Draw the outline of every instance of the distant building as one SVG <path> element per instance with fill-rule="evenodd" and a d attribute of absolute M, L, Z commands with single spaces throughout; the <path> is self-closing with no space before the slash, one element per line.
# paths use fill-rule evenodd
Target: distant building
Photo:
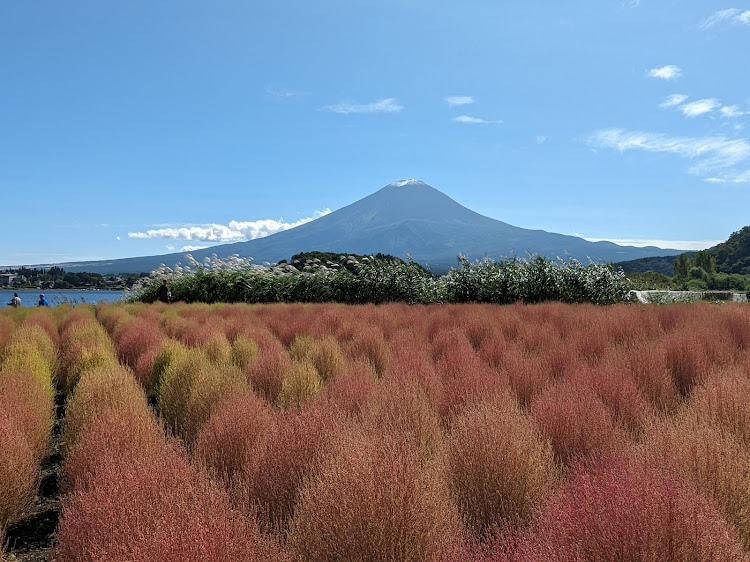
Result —
<path fill-rule="evenodd" d="M 18 275 L 11 273 L 2 273 L 0 276 L 0 284 L 5 285 L 11 285 L 17 282 L 20 282 Z"/>

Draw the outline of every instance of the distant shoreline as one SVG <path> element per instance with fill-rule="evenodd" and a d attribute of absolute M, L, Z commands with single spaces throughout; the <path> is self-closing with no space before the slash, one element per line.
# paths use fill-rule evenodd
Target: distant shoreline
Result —
<path fill-rule="evenodd" d="M 124 288 L 98 288 L 82 287 L 78 288 L 74 287 L 68 288 L 50 288 L 34 287 L 4 286 L 0 286 L 0 290 L 13 291 L 26 291 L 71 292 L 89 291 L 93 292 L 100 291 L 118 291 L 122 292 L 128 290 Z"/>

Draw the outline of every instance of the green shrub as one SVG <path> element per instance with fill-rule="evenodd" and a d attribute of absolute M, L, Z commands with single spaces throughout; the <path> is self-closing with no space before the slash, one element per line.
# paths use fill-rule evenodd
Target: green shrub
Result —
<path fill-rule="evenodd" d="M 170 286 L 174 301 L 214 303 L 219 302 L 271 303 L 280 302 L 338 302 L 348 304 L 399 302 L 428 304 L 445 302 L 532 303 L 551 300 L 573 303 L 589 302 L 599 304 L 622 302 L 626 299 L 629 288 L 625 274 L 609 265 L 592 263 L 586 266 L 573 259 L 553 261 L 539 256 L 526 260 L 514 258 L 504 261 L 489 260 L 470 262 L 464 257 L 459 257 L 459 266 L 441 278 L 435 278 L 414 261 L 394 262 L 379 260 L 366 256 L 357 261 L 353 256 L 346 263 L 347 267 L 331 268 L 317 262 L 300 270 L 286 263 L 266 268 L 252 265 L 246 260 L 230 257 L 227 262 L 217 259 L 204 265 L 197 264 L 197 270 L 160 268 L 142 285 L 135 289 L 135 299 L 153 303 L 161 278 L 171 277 Z"/>

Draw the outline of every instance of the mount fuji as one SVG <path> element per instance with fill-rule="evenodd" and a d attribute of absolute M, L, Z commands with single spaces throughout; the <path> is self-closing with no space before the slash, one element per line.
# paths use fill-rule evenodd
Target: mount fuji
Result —
<path fill-rule="evenodd" d="M 395 182 L 358 201 L 303 225 L 254 240 L 220 245 L 192 252 L 198 261 L 213 254 L 223 258 L 237 253 L 240 257 L 252 257 L 255 264 L 274 263 L 300 252 L 317 251 L 363 254 L 381 253 L 404 257 L 408 254 L 416 261 L 437 274 L 445 272 L 457 263 L 457 255 L 464 254 L 471 260 L 486 257 L 497 259 L 538 254 L 548 258 L 575 258 L 582 262 L 616 262 L 654 256 L 676 255 L 682 251 L 648 247 L 621 246 L 610 242 L 590 242 L 578 237 L 522 228 L 480 214 L 461 205 L 440 191 L 415 178 Z M 109 260 L 56 264 L 69 271 L 84 271 L 104 274 L 151 271 L 163 263 L 170 266 L 185 261 L 183 252 L 162 255 Z"/>

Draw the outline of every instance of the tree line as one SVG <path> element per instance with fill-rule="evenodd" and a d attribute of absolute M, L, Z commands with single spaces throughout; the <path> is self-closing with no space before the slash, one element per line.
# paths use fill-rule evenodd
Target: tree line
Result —
<path fill-rule="evenodd" d="M 81 272 L 69 272 L 58 266 L 53 266 L 49 268 L 31 268 L 22 266 L 18 268 L 10 268 L 0 271 L 0 273 L 15 276 L 4 286 L 19 288 L 68 289 L 126 289 L 132 287 L 137 280 L 148 274 L 143 273 L 139 274 L 125 273 L 117 275 L 102 275 L 97 273 Z"/>

